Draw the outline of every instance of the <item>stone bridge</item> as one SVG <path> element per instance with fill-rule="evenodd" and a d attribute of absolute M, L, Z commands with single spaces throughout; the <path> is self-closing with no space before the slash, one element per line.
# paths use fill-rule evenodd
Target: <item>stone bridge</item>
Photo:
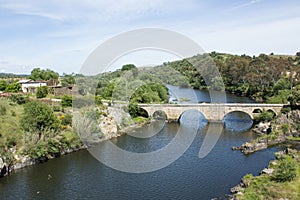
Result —
<path fill-rule="evenodd" d="M 264 110 L 271 111 L 277 115 L 279 114 L 284 104 L 263 104 L 231 103 L 203 103 L 201 104 L 138 104 L 139 107 L 147 111 L 148 115 L 151 116 L 157 111 L 163 111 L 166 115 L 168 121 L 178 121 L 183 113 L 188 110 L 196 110 L 202 113 L 207 120 L 208 121 L 222 121 L 227 114 L 233 112 L 243 112 L 249 115 L 253 119 L 256 115 Z"/>

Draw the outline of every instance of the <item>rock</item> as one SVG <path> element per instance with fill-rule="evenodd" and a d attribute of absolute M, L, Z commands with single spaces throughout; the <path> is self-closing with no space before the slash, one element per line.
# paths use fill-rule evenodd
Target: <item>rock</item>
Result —
<path fill-rule="evenodd" d="M 237 193 L 243 188 L 239 185 L 236 186 L 230 189 L 231 193 L 235 194 L 233 193 Z"/>
<path fill-rule="evenodd" d="M 272 129 L 271 127 L 271 123 L 269 122 L 261 122 L 253 128 L 252 131 L 261 135 L 265 134 L 269 134 L 270 133 Z"/>
<path fill-rule="evenodd" d="M 0 160 L 0 169 L 2 169 L 4 167 L 4 163 L 1 157 Z"/>
<path fill-rule="evenodd" d="M 3 161 L 1 157 L 0 160 L 0 177 L 6 176 L 9 172 L 9 170 L 7 164 L 4 162 Z"/>
<path fill-rule="evenodd" d="M 274 171 L 274 169 L 270 168 L 265 168 L 261 171 L 261 175 L 262 174 L 272 175 Z"/>

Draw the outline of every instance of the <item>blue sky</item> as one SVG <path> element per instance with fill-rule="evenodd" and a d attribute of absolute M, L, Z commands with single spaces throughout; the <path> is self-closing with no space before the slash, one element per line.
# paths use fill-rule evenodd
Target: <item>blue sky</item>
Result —
<path fill-rule="evenodd" d="M 81 66 L 89 54 L 100 44 L 111 37 L 123 32 L 139 28 L 152 27 L 169 29 L 183 34 L 195 41 L 207 52 L 215 51 L 238 54 L 256 55 L 260 53 L 293 54 L 300 50 L 300 2 L 296 0 L 232 0 L 228 1 L 216 0 L 186 0 L 182 1 L 176 0 L 122 0 L 116 1 L 94 0 L 51 0 L 47 1 L 31 0 L 0 0 L 0 72 L 29 73 L 34 67 L 49 68 L 59 72 L 78 72 Z M 132 55 L 129 61 L 121 61 L 141 64 L 143 60 L 135 61 Z M 163 60 L 153 60 L 152 64 L 157 64 Z M 166 55 L 165 59 L 170 58 Z"/>

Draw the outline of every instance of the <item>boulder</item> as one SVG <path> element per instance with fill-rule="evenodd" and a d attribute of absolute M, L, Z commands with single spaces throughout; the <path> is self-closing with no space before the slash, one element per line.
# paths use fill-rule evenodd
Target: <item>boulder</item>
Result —
<path fill-rule="evenodd" d="M 265 168 L 261 171 L 261 175 L 262 174 L 272 175 L 274 171 L 274 169 L 270 168 Z"/>

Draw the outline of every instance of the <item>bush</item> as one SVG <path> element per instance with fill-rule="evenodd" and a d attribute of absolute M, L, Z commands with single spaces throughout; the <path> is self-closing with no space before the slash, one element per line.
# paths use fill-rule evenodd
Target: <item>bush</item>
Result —
<path fill-rule="evenodd" d="M 71 114 L 67 114 L 62 118 L 61 123 L 62 125 L 67 126 L 67 125 L 72 126 L 72 115 Z"/>
<path fill-rule="evenodd" d="M 20 104 L 18 105 L 25 104 L 28 100 L 28 98 L 26 98 L 21 94 L 10 94 L 12 95 L 8 98 L 15 103 Z"/>
<path fill-rule="evenodd" d="M 289 128 L 289 124 L 283 124 L 282 123 L 281 128 L 284 134 L 288 133 L 290 126 Z"/>
<path fill-rule="evenodd" d="M 77 134 L 76 134 L 73 132 L 68 131 L 63 134 L 63 137 L 61 141 L 65 148 L 67 147 L 74 148 L 79 148 L 81 145 L 82 144 L 80 139 Z"/>
<path fill-rule="evenodd" d="M 60 152 L 60 146 L 61 146 L 60 142 L 56 139 L 53 139 L 53 138 L 49 140 L 47 145 L 48 153 L 52 154 L 52 155 L 56 154 Z"/>
<path fill-rule="evenodd" d="M 281 158 L 280 162 L 273 176 L 273 180 L 274 180 L 277 182 L 285 182 L 293 180 L 297 175 L 297 165 L 295 161 L 292 157 L 288 156 L 284 156 L 286 157 Z"/>
<path fill-rule="evenodd" d="M 44 157 L 46 157 L 48 153 L 47 149 L 47 145 L 43 142 L 40 142 L 35 145 L 29 148 L 28 153 L 31 158 L 36 159 Z"/>
<path fill-rule="evenodd" d="M 63 95 L 62 99 L 61 100 L 61 106 L 64 107 L 72 107 L 72 96 L 68 95 Z"/>
<path fill-rule="evenodd" d="M 54 112 L 60 112 L 61 110 L 60 106 L 53 106 L 53 108 L 52 108 Z"/>
<path fill-rule="evenodd" d="M 254 118 L 254 122 L 256 123 L 263 122 L 267 122 L 271 121 L 274 117 L 274 113 L 273 113 L 269 111 L 264 111 L 266 110 L 262 111 L 261 114 L 260 112 L 258 116 Z"/>
<path fill-rule="evenodd" d="M 95 103 L 98 105 L 103 105 L 102 101 L 102 97 L 98 95 L 96 95 L 95 98 Z"/>
<path fill-rule="evenodd" d="M 287 106 L 289 107 L 284 107 L 281 109 L 281 113 L 286 114 L 292 110 L 291 107 Z"/>
<path fill-rule="evenodd" d="M 21 90 L 21 84 L 16 82 L 12 83 L 11 83 L 6 86 L 5 91 L 6 92 L 20 92 Z"/>
<path fill-rule="evenodd" d="M 37 88 L 36 97 L 39 98 L 45 98 L 48 94 L 48 87 L 46 86 L 42 86 Z"/>

